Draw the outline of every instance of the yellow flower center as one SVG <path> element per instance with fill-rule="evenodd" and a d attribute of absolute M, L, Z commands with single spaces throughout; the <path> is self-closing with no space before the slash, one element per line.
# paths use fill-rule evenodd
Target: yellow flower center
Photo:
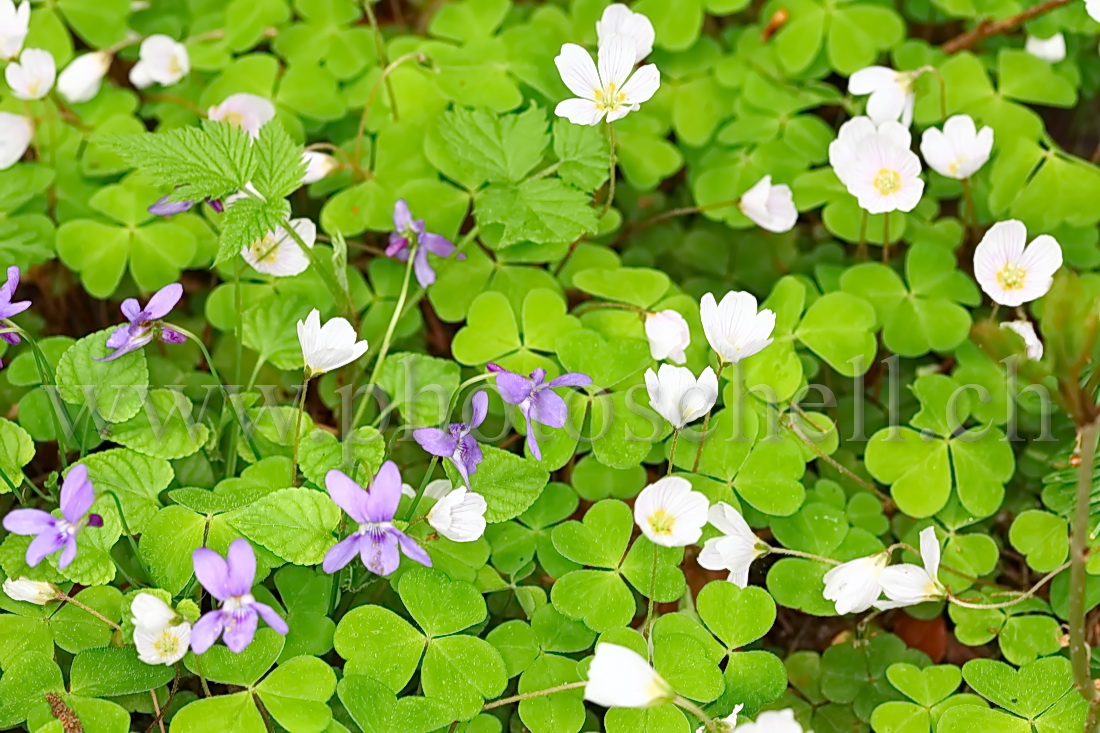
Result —
<path fill-rule="evenodd" d="M 874 188 L 882 195 L 885 196 L 893 194 L 900 190 L 902 186 L 901 177 L 899 173 L 895 170 L 884 168 L 880 169 L 873 181 Z"/>
<path fill-rule="evenodd" d="M 960 167 L 960 163 L 957 161 L 952 161 L 948 167 L 948 171 L 952 174 L 957 173 Z"/>
<path fill-rule="evenodd" d="M 40 81 L 36 79 L 30 82 L 28 86 L 28 96 L 33 97 L 37 97 L 39 93 L 40 85 Z"/>
<path fill-rule="evenodd" d="M 655 534 L 663 536 L 670 535 L 677 520 L 673 516 L 663 509 L 660 509 L 651 514 L 648 520 L 651 528 Z"/>
<path fill-rule="evenodd" d="M 223 117 L 223 121 L 232 126 L 242 128 L 244 127 L 244 118 L 242 114 L 238 112 L 229 112 Z"/>
<path fill-rule="evenodd" d="M 607 112 L 616 110 L 624 104 L 626 100 L 626 95 L 619 91 L 615 82 L 610 82 L 602 89 L 596 89 L 594 93 L 594 99 L 596 107 L 602 111 Z"/>
<path fill-rule="evenodd" d="M 1025 283 L 1027 271 L 1016 263 L 1007 263 L 996 275 L 997 281 L 1004 290 L 1017 290 L 1022 289 Z"/>
<path fill-rule="evenodd" d="M 264 237 L 253 242 L 250 248 L 252 255 L 257 262 L 271 264 L 276 260 L 275 254 L 278 248 L 272 233 L 268 233 Z"/>
<path fill-rule="evenodd" d="M 166 658 L 174 657 L 178 652 L 180 643 L 179 638 L 166 628 L 157 638 L 154 644 L 154 648 L 159 656 Z"/>
<path fill-rule="evenodd" d="M 169 73 L 173 75 L 180 75 L 182 72 L 182 67 L 179 59 L 176 55 L 172 55 L 169 59 L 167 66 Z"/>

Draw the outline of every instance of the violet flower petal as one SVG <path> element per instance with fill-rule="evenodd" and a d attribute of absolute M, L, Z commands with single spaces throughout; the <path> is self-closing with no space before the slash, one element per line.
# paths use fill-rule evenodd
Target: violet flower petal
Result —
<path fill-rule="evenodd" d="M 160 333 L 160 340 L 163 342 L 173 344 L 181 344 L 187 342 L 187 337 L 181 333 L 171 328 L 163 327 Z"/>
<path fill-rule="evenodd" d="M 529 450 L 536 460 L 541 460 L 541 452 L 538 445 L 532 420 L 528 409 L 523 411 L 526 422 L 526 442 Z"/>
<path fill-rule="evenodd" d="M 373 522 L 388 522 L 392 520 L 397 509 L 402 493 L 402 486 L 400 474 L 396 464 L 392 461 L 386 461 L 379 470 L 368 492 L 366 507 L 366 521 Z"/>
<path fill-rule="evenodd" d="M 138 320 L 142 313 L 142 309 L 138 300 L 134 298 L 127 298 L 121 305 L 120 309 L 123 315 L 132 323 Z"/>
<path fill-rule="evenodd" d="M 88 476 L 87 466 L 83 464 L 78 464 L 71 469 L 63 482 L 60 494 L 60 507 L 65 520 L 71 524 L 78 524 L 91 507 L 95 499 L 94 490 Z"/>
<path fill-rule="evenodd" d="M 396 257 L 401 251 L 406 249 L 409 245 L 408 239 L 396 232 L 389 235 L 389 242 L 384 252 L 387 257 Z"/>
<path fill-rule="evenodd" d="M 70 565 L 75 558 L 77 553 L 77 544 L 75 536 L 70 536 L 65 542 L 64 549 L 61 554 L 58 563 L 58 569 L 63 570 Z"/>
<path fill-rule="evenodd" d="M 355 521 L 360 524 L 368 522 L 368 494 L 361 486 L 341 471 L 333 469 L 326 474 L 325 482 L 328 493 L 334 502 Z"/>
<path fill-rule="evenodd" d="M 225 586 L 230 596 L 241 596 L 250 593 L 255 578 L 256 564 L 255 553 L 247 540 L 240 538 L 235 540 L 229 547 L 226 559 L 227 573 Z"/>
<path fill-rule="evenodd" d="M 27 535 L 40 534 L 53 531 L 56 526 L 57 519 L 47 512 L 37 509 L 28 509 L 17 509 L 10 512 L 3 518 L 3 527 L 10 532 L 20 535 Z"/>
<path fill-rule="evenodd" d="M 427 250 L 420 246 L 416 252 L 414 260 L 414 271 L 418 282 L 421 287 L 425 288 L 435 283 L 435 272 L 427 258 Z"/>
<path fill-rule="evenodd" d="M 178 283 L 172 283 L 162 288 L 151 297 L 144 309 L 144 314 L 148 320 L 156 320 L 166 317 L 180 300 L 183 294 L 183 286 Z"/>
<path fill-rule="evenodd" d="M 182 213 L 188 211 L 195 205 L 195 201 L 169 201 L 170 196 L 166 195 L 148 207 L 148 212 L 156 216 L 169 216 Z"/>
<path fill-rule="evenodd" d="M 223 639 L 227 647 L 236 654 L 241 652 L 253 641 L 258 625 L 258 615 L 254 607 L 248 605 L 230 614 L 222 611 L 225 627 L 223 635 Z"/>
<path fill-rule="evenodd" d="M 225 560 L 216 552 L 209 548 L 198 548 L 193 553 L 193 563 L 195 575 L 204 588 L 213 596 L 220 601 L 224 601 L 233 595 L 228 587 L 229 570 Z"/>
<path fill-rule="evenodd" d="M 400 562 L 397 537 L 389 532 L 383 532 L 375 536 L 368 535 L 364 537 L 360 545 L 360 553 L 361 559 L 367 569 L 379 575 L 385 576 L 390 574 L 396 570 Z"/>
<path fill-rule="evenodd" d="M 356 532 L 338 543 L 327 552 L 322 564 L 322 568 L 325 573 L 332 574 L 342 569 L 359 553 L 362 536 Z"/>
<path fill-rule="evenodd" d="M 530 419 L 552 428 L 560 428 L 564 426 L 568 415 L 567 406 L 563 399 L 549 388 L 538 390 L 531 398 Z"/>
<path fill-rule="evenodd" d="M 498 390 L 503 400 L 508 404 L 517 405 L 529 397 L 534 387 L 534 383 L 530 379 L 508 371 L 500 371 L 496 379 Z"/>
<path fill-rule="evenodd" d="M 454 244 L 449 240 L 441 235 L 431 232 L 427 232 L 419 237 L 419 244 L 421 248 L 441 257 L 448 257 L 456 248 Z"/>
<path fill-rule="evenodd" d="M 549 382 L 549 387 L 560 387 L 564 386 L 579 387 L 586 387 L 592 384 L 592 379 L 587 375 L 577 372 L 571 372 L 563 374 Z"/>
<path fill-rule="evenodd" d="M 400 199 L 395 202 L 393 215 L 394 229 L 398 232 L 402 232 L 412 224 L 412 218 L 410 209 L 407 203 L 404 199 Z"/>
<path fill-rule="evenodd" d="M 458 446 L 458 442 L 454 436 L 447 431 L 437 428 L 421 428 L 414 430 L 413 436 L 417 443 L 428 453 L 440 457 L 449 457 L 454 454 Z"/>
<path fill-rule="evenodd" d="M 278 633 L 285 635 L 290 631 L 287 622 L 272 608 L 266 604 L 259 602 L 255 602 L 251 605 L 259 615 L 267 624 L 270 627 Z"/>
<path fill-rule="evenodd" d="M 469 425 L 471 430 L 478 428 L 483 422 L 487 414 L 488 400 L 488 393 L 484 390 L 480 390 L 472 397 L 472 412 Z"/>
<path fill-rule="evenodd" d="M 25 555 L 26 564 L 34 568 L 46 557 L 66 546 L 67 540 L 66 535 L 51 528 L 37 536 L 29 545 Z"/>
<path fill-rule="evenodd" d="M 220 610 L 214 610 L 203 615 L 193 626 L 190 637 L 192 650 L 197 654 L 203 654 L 215 643 L 222 632 L 224 627 L 223 615 Z"/>
<path fill-rule="evenodd" d="M 400 545 L 402 552 L 411 559 L 427 567 L 432 567 L 432 560 L 428 553 L 414 540 L 399 530 L 394 529 L 390 531 L 395 534 Z"/>
<path fill-rule="evenodd" d="M 14 345 L 21 343 L 21 339 L 18 333 L 11 332 L 0 334 L 0 338 L 9 344 Z"/>

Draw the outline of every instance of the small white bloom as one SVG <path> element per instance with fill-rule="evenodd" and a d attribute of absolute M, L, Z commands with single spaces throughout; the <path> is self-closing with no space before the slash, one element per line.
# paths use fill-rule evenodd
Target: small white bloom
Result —
<path fill-rule="evenodd" d="M 689 368 L 662 364 L 656 373 L 651 369 L 646 369 L 645 380 L 651 406 L 677 430 L 682 429 L 686 424 L 707 414 L 716 402 L 718 394 L 718 382 L 715 373 L 711 367 L 706 367 L 697 379 Z"/>
<path fill-rule="evenodd" d="M 913 87 L 916 75 L 912 72 L 900 72 L 890 68 L 881 66 L 870 66 L 855 72 L 849 77 L 848 92 L 855 95 L 870 95 L 867 102 L 867 114 L 874 122 L 899 121 L 906 129 L 911 125 L 915 103 L 915 93 Z"/>
<path fill-rule="evenodd" d="M 598 68 L 587 51 L 579 45 L 570 43 L 564 44 L 555 62 L 564 83 L 578 97 L 559 102 L 554 113 L 576 124 L 595 125 L 602 119 L 613 122 L 636 110 L 656 93 L 660 84 L 660 75 L 655 64 L 649 64 L 634 71 L 635 55 L 635 42 L 627 36 L 616 34 L 600 41 L 598 52 Z"/>
<path fill-rule="evenodd" d="M 1044 347 L 1042 342 L 1039 338 L 1032 323 L 1027 320 L 1016 320 L 1016 321 L 1001 322 L 1000 327 L 1014 332 L 1021 337 L 1024 342 L 1026 355 L 1029 360 L 1038 361 L 1042 359 L 1044 352 Z"/>
<path fill-rule="evenodd" d="M 792 709 L 776 710 L 760 712 L 755 721 L 743 724 L 735 729 L 737 733 L 806 733 L 798 722 Z"/>
<path fill-rule="evenodd" d="M 11 60 L 18 56 L 28 33 L 31 8 L 29 1 L 25 0 L 17 6 L 12 0 L 0 0 L 0 60 Z"/>
<path fill-rule="evenodd" d="M 452 491 L 437 501 L 427 515 L 428 523 L 443 536 L 456 542 L 469 542 L 476 541 L 484 534 L 486 526 L 485 514 L 487 507 L 486 500 L 481 495 L 460 487 Z"/>
<path fill-rule="evenodd" d="M 727 570 L 729 574 L 728 580 L 742 588 L 746 587 L 751 563 L 768 552 L 767 545 L 760 541 L 737 510 L 725 502 L 719 502 L 709 508 L 708 517 L 709 523 L 721 531 L 724 535 L 707 540 L 698 557 L 699 566 L 709 570 Z"/>
<path fill-rule="evenodd" d="M 303 159 L 306 165 L 306 169 L 302 181 L 303 185 L 311 184 L 324 178 L 340 168 L 340 163 L 334 156 L 312 150 L 305 150 L 303 154 Z"/>
<path fill-rule="evenodd" d="M 728 292 L 718 304 L 711 293 L 705 294 L 701 301 L 701 320 L 708 343 L 724 362 L 736 363 L 761 351 L 773 341 L 771 337 L 775 326 L 775 314 L 769 309 L 763 309 L 758 314 L 756 298 L 750 293 L 742 291 Z"/>
<path fill-rule="evenodd" d="M 56 68 L 53 56 L 48 51 L 30 48 L 23 51 L 18 62 L 9 63 L 5 71 L 5 78 L 14 96 L 23 100 L 36 100 L 44 98 L 53 87 L 56 77 Z"/>
<path fill-rule="evenodd" d="M 835 139 L 829 146 L 829 161 L 837 176 L 844 184 L 849 185 L 853 168 L 862 148 L 863 140 L 876 134 L 887 138 L 900 147 L 908 149 L 911 145 L 911 135 L 908 129 L 896 121 L 889 120 L 876 125 L 868 116 L 857 116 L 842 124 Z"/>
<path fill-rule="evenodd" d="M 980 169 L 988 160 L 991 153 L 994 137 L 993 129 L 987 126 L 978 130 L 973 119 L 968 115 L 956 115 L 949 118 L 945 123 L 942 131 L 933 127 L 928 128 L 923 135 L 920 146 L 921 152 L 929 166 L 938 173 L 946 177 L 961 180 L 968 178 Z"/>
<path fill-rule="evenodd" d="M 57 84 L 58 90 L 65 99 L 74 104 L 85 102 L 94 98 L 100 89 L 102 81 L 111 64 L 112 54 L 107 51 L 100 51 L 80 55 L 70 62 L 58 77 Z"/>
<path fill-rule="evenodd" d="M 260 129 L 275 116 L 275 108 L 271 101 L 263 97 L 247 93 L 239 93 L 228 96 L 220 105 L 211 106 L 208 112 L 208 118 L 215 121 L 223 121 L 231 125 L 241 128 L 253 138 L 258 138 Z"/>
<path fill-rule="evenodd" d="M 426 485 L 422 498 L 426 498 L 438 500 L 449 494 L 454 488 L 452 483 L 447 479 L 435 479 Z M 415 498 L 417 489 L 408 484 L 402 483 L 402 494 L 410 498 Z"/>
<path fill-rule="evenodd" d="M 139 51 L 139 59 L 130 72 L 130 81 L 138 88 L 145 88 L 155 83 L 167 86 L 175 84 L 190 72 L 189 54 L 185 45 L 164 34 L 155 34 L 143 39 Z"/>
<path fill-rule="evenodd" d="M 305 271 L 310 265 L 310 257 L 284 227 L 279 227 L 241 250 L 241 255 L 258 273 L 281 277 L 295 276 Z M 314 246 L 316 238 L 316 226 L 313 221 L 307 218 L 290 220 L 289 225 L 310 249 Z"/>
<path fill-rule="evenodd" d="M 946 589 L 938 579 L 941 551 L 934 527 L 929 526 L 920 532 L 920 553 L 924 567 L 908 563 L 887 567 L 882 573 L 880 578 L 883 591 L 889 600 L 885 601 L 876 601 L 875 607 L 881 610 L 909 606 L 927 601 L 943 599 L 946 595 Z"/>
<path fill-rule="evenodd" d="M 1042 60 L 1052 64 L 1063 61 L 1066 57 L 1066 47 L 1064 35 L 1060 32 L 1048 38 L 1039 38 L 1028 34 L 1025 44 L 1026 52 Z"/>
<path fill-rule="evenodd" d="M 974 253 L 974 268 L 975 276 L 984 292 L 998 304 L 1013 307 L 1032 301 L 1046 294 L 1052 285 L 1054 273 L 1062 266 L 1062 254 L 1060 244 L 1051 235 L 1041 235 L 1025 246 L 1027 235 L 1026 226 L 1017 219 L 996 223 L 987 231 Z"/>
<path fill-rule="evenodd" d="M 876 554 L 852 560 L 829 570 L 824 577 L 825 587 L 823 593 L 824 598 L 834 602 L 837 614 L 858 613 L 869 609 L 878 599 L 882 592 L 881 575 L 890 560 L 887 553 L 881 552 Z"/>
<path fill-rule="evenodd" d="M 697 542 L 707 521 L 709 501 L 705 495 L 693 490 L 689 481 L 679 476 L 669 476 L 660 479 L 642 490 L 635 501 L 634 510 L 635 520 L 645 536 L 655 544 L 667 547 L 681 547 Z"/>
<path fill-rule="evenodd" d="M 846 174 L 848 179 L 845 183 L 850 193 L 858 199 L 859 206 L 871 214 L 880 214 L 895 211 L 910 212 L 920 201 L 924 188 L 924 181 L 920 178 L 921 166 L 919 158 L 909 149 L 898 146 L 889 138 L 877 134 L 866 137 L 862 142 L 860 150 Z"/>
<path fill-rule="evenodd" d="M 625 647 L 605 642 L 596 644 L 595 653 L 588 672 L 588 679 L 585 689 L 585 699 L 605 707 L 644 708 L 654 706 L 670 700 L 674 694 L 671 687 L 639 654 Z"/>
<path fill-rule="evenodd" d="M 150 665 L 173 665 L 185 656 L 190 644 L 191 626 L 188 622 L 167 626 L 157 631 L 152 631 L 136 626 L 133 639 L 141 661 Z"/>
<path fill-rule="evenodd" d="M 1100 22 L 1100 0 L 1086 0 L 1085 5 L 1087 14 L 1095 21 Z"/>
<path fill-rule="evenodd" d="M 766 175 L 751 188 L 742 195 L 738 205 L 743 214 L 765 230 L 777 233 L 789 232 L 796 223 L 798 214 L 793 201 L 792 190 L 785 184 L 772 185 L 770 175 Z"/>
<path fill-rule="evenodd" d="M 354 361 L 362 356 L 368 348 L 368 342 L 364 340 L 358 341 L 356 331 L 347 320 L 341 317 L 332 318 L 321 327 L 319 310 L 313 309 L 304 321 L 299 321 L 297 325 L 299 340 L 303 354 L 306 372 L 311 377 L 339 368 Z"/>
<path fill-rule="evenodd" d="M 170 625 L 177 617 L 177 613 L 167 604 L 156 596 L 150 593 L 143 592 L 136 595 L 131 602 L 131 620 L 136 629 L 140 629 L 150 634 L 155 635 Z"/>
<path fill-rule="evenodd" d="M 646 15 L 632 11 L 629 7 L 621 3 L 614 3 L 605 8 L 600 20 L 596 23 L 598 42 L 601 46 L 604 41 L 614 35 L 619 34 L 627 37 L 633 42 L 635 51 L 635 63 L 641 62 L 652 50 L 655 37 L 654 27 Z"/>
<path fill-rule="evenodd" d="M 669 309 L 656 312 L 648 312 L 645 317 L 645 331 L 649 344 L 652 358 L 659 361 L 667 359 L 677 364 L 683 364 L 686 360 L 685 349 L 690 345 L 690 331 L 687 321 L 679 312 Z"/>
<path fill-rule="evenodd" d="M 14 600 L 32 603 L 38 605 L 43 605 L 57 599 L 59 589 L 52 583 L 31 580 L 25 577 L 21 577 L 17 579 L 6 579 L 3 584 L 3 592 L 10 598 Z"/>
<path fill-rule="evenodd" d="M 6 170 L 16 163 L 23 157 L 33 138 L 34 130 L 31 120 L 21 115 L 5 112 L 0 112 L 0 170 Z"/>
<path fill-rule="evenodd" d="M 716 721 L 719 725 L 719 730 L 725 733 L 732 733 L 737 727 L 737 719 L 740 712 L 745 706 L 742 704 L 738 704 L 734 708 L 730 715 Z M 697 728 L 696 733 L 707 733 L 705 725 Z"/>

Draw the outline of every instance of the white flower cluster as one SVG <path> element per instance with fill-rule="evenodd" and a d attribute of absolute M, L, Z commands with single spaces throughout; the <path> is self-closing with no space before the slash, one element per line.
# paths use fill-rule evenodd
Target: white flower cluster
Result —
<path fill-rule="evenodd" d="M 135 596 L 131 603 L 131 618 L 134 629 L 133 640 L 138 652 L 139 659 L 149 665 L 173 665 L 185 656 L 189 648 L 192 628 L 190 623 L 186 622 L 169 605 L 153 594 L 142 592 Z"/>

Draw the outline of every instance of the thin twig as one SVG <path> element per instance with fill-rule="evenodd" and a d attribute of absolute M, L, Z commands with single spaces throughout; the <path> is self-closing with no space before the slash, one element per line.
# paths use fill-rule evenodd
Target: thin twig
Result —
<path fill-rule="evenodd" d="M 974 28 L 944 43 L 941 48 L 946 54 L 953 54 L 970 48 L 977 43 L 986 38 L 1011 31 L 1031 20 L 1040 16 L 1058 9 L 1069 4 L 1072 0 L 1045 0 L 1046 1 L 1033 6 L 1015 15 L 1000 21 L 983 21 Z"/>
<path fill-rule="evenodd" d="M 586 681 L 577 681 L 542 690 L 527 693 L 523 693 L 491 702 L 484 705 L 481 711 L 486 711 L 517 702 L 537 697 L 553 694 L 560 692 L 584 687 L 587 683 Z"/>

